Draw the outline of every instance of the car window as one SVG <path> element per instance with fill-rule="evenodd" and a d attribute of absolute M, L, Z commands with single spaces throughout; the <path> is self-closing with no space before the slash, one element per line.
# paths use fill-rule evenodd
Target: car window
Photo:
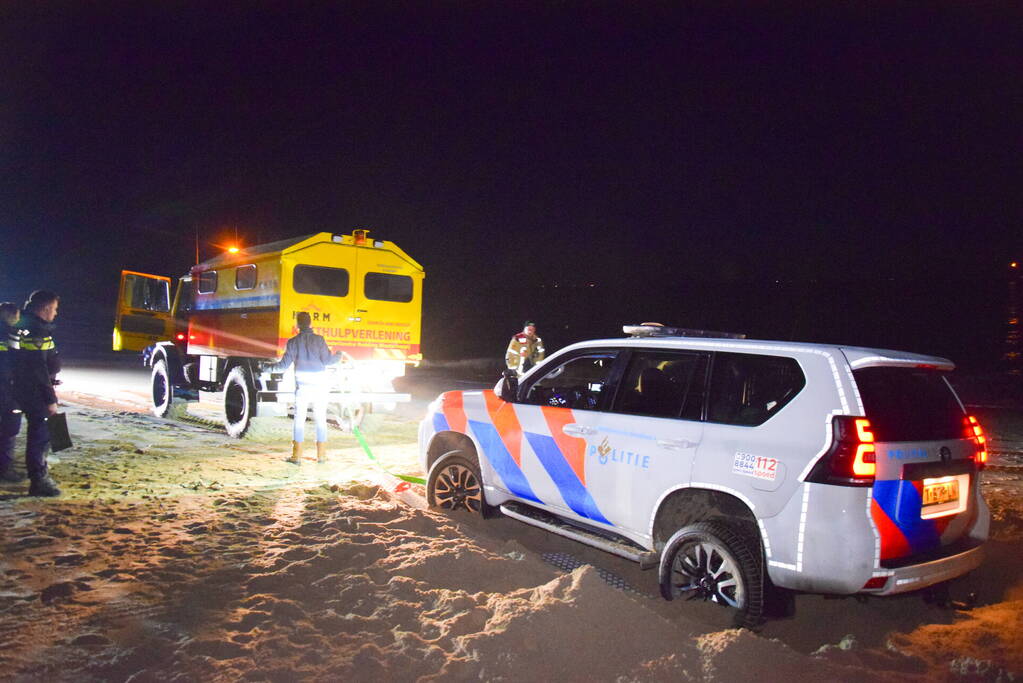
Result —
<path fill-rule="evenodd" d="M 588 410 L 598 409 L 616 353 L 602 352 L 575 357 L 558 365 L 547 372 L 529 387 L 523 402 L 530 404 Z"/>
<path fill-rule="evenodd" d="M 413 280 L 410 276 L 371 272 L 364 276 L 364 294 L 367 299 L 404 303 L 413 301 Z"/>
<path fill-rule="evenodd" d="M 748 354 L 716 353 L 713 365 L 707 421 L 720 423 L 753 426 L 761 424 L 780 411 L 805 385 L 805 378 L 799 365 L 793 358 Z"/>
<path fill-rule="evenodd" d="M 195 285 L 191 278 L 186 278 L 179 279 L 178 288 L 178 300 L 175 315 L 178 320 L 187 320 L 189 312 L 192 310 L 195 299 Z"/>
<path fill-rule="evenodd" d="M 643 351 L 633 353 L 617 393 L 612 411 L 620 413 L 701 420 L 706 381 L 707 354 L 664 351 Z"/>
<path fill-rule="evenodd" d="M 235 272 L 235 290 L 246 290 L 255 288 L 257 280 L 257 268 L 255 264 L 249 264 L 236 267 Z"/>
<path fill-rule="evenodd" d="M 130 307 L 134 309 L 158 312 L 169 312 L 169 286 L 167 281 L 158 279 L 127 274 L 125 278 L 125 284 L 128 294 Z"/>
<path fill-rule="evenodd" d="M 965 413 L 940 371 L 920 368 L 883 367 L 869 367 L 852 371 L 876 440 L 884 442 L 914 441 L 962 438 Z"/>
<path fill-rule="evenodd" d="M 342 297 L 347 296 L 349 289 L 349 274 L 346 269 L 301 264 L 295 266 L 293 273 L 293 288 L 295 292 L 300 293 Z"/>
<path fill-rule="evenodd" d="M 198 292 L 201 294 L 214 293 L 217 288 L 217 284 L 218 280 L 217 275 L 217 271 L 211 270 L 207 270 L 199 274 L 198 279 Z"/>

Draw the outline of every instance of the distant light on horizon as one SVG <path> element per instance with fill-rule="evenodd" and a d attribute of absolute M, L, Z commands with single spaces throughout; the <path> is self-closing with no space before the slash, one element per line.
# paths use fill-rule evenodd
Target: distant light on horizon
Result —
<path fill-rule="evenodd" d="M 228 253 L 234 254 L 239 252 L 240 248 L 237 246 L 231 246 L 227 248 Z"/>

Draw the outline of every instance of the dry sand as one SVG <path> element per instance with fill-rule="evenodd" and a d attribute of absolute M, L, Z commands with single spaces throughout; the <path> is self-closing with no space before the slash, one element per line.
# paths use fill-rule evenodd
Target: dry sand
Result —
<path fill-rule="evenodd" d="M 911 595 L 865 603 L 800 595 L 795 618 L 767 623 L 761 633 L 716 629 L 690 616 L 683 605 L 657 599 L 654 575 L 626 562 L 506 519 L 488 521 L 421 510 L 418 487 L 407 488 L 373 467 L 351 437 L 334 433 L 330 465 L 282 463 L 288 437 L 267 442 L 237 441 L 195 424 L 176 424 L 93 400 L 67 407 L 77 445 L 51 466 L 66 495 L 50 500 L 23 498 L 24 485 L 0 487 L 0 672 L 9 680 L 160 680 L 602 680 L 1017 680 L 1023 677 L 1023 591 L 1019 571 L 1023 533 L 1023 484 L 1018 467 L 988 470 L 984 488 L 995 514 L 991 559 L 957 588 L 959 594 L 979 589 L 979 606 L 971 611 L 943 610 Z M 372 439 L 375 454 L 393 471 L 416 474 L 415 422 L 391 418 Z"/>

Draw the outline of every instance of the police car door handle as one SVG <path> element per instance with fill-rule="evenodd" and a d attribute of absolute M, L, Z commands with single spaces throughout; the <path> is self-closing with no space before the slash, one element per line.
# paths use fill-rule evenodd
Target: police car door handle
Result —
<path fill-rule="evenodd" d="M 598 431 L 594 428 L 588 427 L 574 423 L 563 426 L 562 430 L 564 434 L 571 436 L 581 437 L 594 434 Z"/>
<path fill-rule="evenodd" d="M 660 439 L 656 441 L 657 445 L 670 450 L 684 450 L 697 447 L 698 443 L 683 439 Z"/>

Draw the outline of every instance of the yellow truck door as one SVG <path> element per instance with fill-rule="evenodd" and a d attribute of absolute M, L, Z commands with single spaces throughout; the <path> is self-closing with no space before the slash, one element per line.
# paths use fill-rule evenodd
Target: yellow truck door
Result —
<path fill-rule="evenodd" d="M 310 313 L 313 331 L 323 336 L 332 351 L 348 350 L 346 332 L 353 318 L 354 300 L 355 260 L 354 249 L 350 246 L 330 241 L 330 234 L 300 245 L 286 252 L 281 256 L 279 336 L 279 353 L 283 353 L 288 338 L 297 333 L 296 316 L 300 310 Z"/>
<path fill-rule="evenodd" d="M 354 285 L 355 299 L 355 314 L 360 328 L 364 330 L 366 347 L 372 350 L 371 359 L 403 360 L 420 354 L 420 338 L 423 271 L 418 265 L 385 248 L 357 247 L 357 265 Z"/>
<path fill-rule="evenodd" d="M 121 274 L 120 292 L 113 331 L 113 350 L 139 351 L 159 341 L 168 340 L 172 334 L 173 324 L 170 302 L 170 278 L 124 270 Z"/>

